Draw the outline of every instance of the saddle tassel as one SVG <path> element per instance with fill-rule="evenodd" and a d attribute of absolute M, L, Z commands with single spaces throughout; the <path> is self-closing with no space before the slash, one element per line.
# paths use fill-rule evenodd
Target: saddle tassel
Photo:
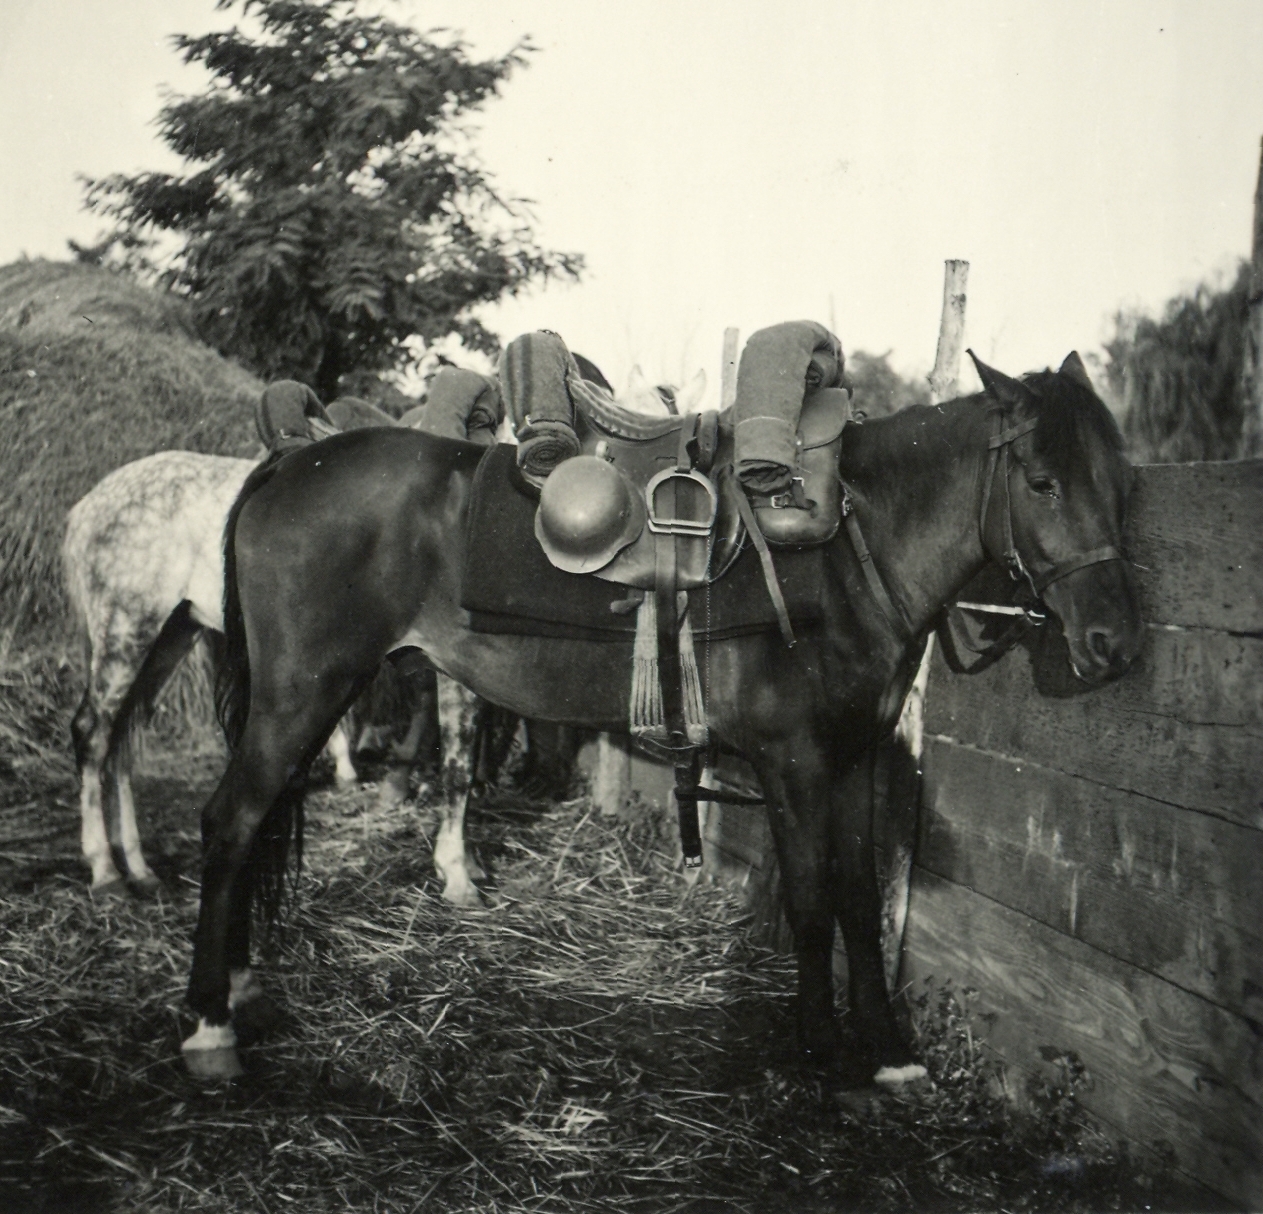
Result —
<path fill-rule="evenodd" d="M 633 674 L 630 701 L 629 723 L 632 735 L 651 744 L 668 742 L 662 698 L 657 635 L 657 606 L 654 594 L 646 594 L 638 609 L 633 655 Z M 697 664 L 691 625 L 686 616 L 679 630 L 679 648 L 686 729 L 689 743 L 698 746 L 707 744 L 708 736 L 700 675 Z M 676 598 L 687 601 L 685 592 L 680 592 Z"/>

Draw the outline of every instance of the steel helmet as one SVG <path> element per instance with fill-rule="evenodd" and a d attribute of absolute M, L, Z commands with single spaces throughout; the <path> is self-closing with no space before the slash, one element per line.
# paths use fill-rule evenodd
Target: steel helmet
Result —
<path fill-rule="evenodd" d="M 626 478 L 609 461 L 594 455 L 578 455 L 562 461 L 544 480 L 535 521 L 535 534 L 553 566 L 572 573 L 590 573 L 602 568 L 639 536 L 645 525 L 647 514 L 644 502 Z"/>

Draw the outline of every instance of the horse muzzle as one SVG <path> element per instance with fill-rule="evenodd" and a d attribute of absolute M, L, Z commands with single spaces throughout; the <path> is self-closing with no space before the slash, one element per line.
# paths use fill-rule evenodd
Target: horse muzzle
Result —
<path fill-rule="evenodd" d="M 1061 621 L 1074 674 L 1081 682 L 1094 686 L 1121 677 L 1138 657 L 1143 645 L 1144 630 L 1136 593 L 1126 561 L 1120 560 L 1083 568 L 1047 587 L 1044 597 L 1047 604 Z"/>

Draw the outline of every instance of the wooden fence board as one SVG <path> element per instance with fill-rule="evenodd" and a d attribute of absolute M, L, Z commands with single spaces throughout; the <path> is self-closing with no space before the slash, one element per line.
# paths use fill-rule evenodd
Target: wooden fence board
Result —
<path fill-rule="evenodd" d="M 910 908 L 902 979 L 918 986 L 927 976 L 977 988 L 981 1009 L 1000 1014 L 986 1041 L 1004 1058 L 1021 1067 L 1042 1046 L 1078 1054 L 1095 1080 L 1093 1089 L 1082 1096 L 1083 1106 L 1124 1136 L 1147 1147 L 1169 1143 L 1183 1169 L 1246 1208 L 1263 1209 L 1263 1041 L 1249 1022 L 979 895 L 919 869 Z"/>
<path fill-rule="evenodd" d="M 1263 633 L 1263 563 L 1257 558 L 1263 531 L 1263 460 L 1219 463 L 1144 466 L 1136 469 L 1136 484 L 1129 511 L 1127 551 L 1133 561 L 1146 617 L 1151 622 L 1217 629 L 1241 633 Z"/>
<path fill-rule="evenodd" d="M 1240 1014 L 1263 1020 L 1263 833 L 1060 773 L 1030 762 L 981 752 L 938 738 L 927 739 L 922 819 L 916 860 L 925 870 L 967 887 Z"/>
<path fill-rule="evenodd" d="M 1201 630 L 1149 629 L 1144 653 L 1124 679 L 1073 698 L 1053 699 L 1036 693 L 1026 657 L 1016 651 L 980 675 L 953 677 L 940 660 L 932 677 L 934 694 L 927 698 L 927 731 L 999 753 L 1025 757 L 1043 765 L 1262 829 L 1263 821 L 1263 640 Z"/>

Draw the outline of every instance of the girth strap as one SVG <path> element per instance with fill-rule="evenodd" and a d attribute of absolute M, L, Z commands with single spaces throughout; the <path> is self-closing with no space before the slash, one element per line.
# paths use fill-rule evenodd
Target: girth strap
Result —
<path fill-rule="evenodd" d="M 699 762 L 696 747 L 689 742 L 685 708 L 682 665 L 680 655 L 680 618 L 677 603 L 678 535 L 661 534 L 656 547 L 655 587 L 658 663 L 667 746 L 673 764 L 675 788 L 681 791 L 697 787 Z M 700 868 L 703 861 L 697 802 L 677 797 L 677 810 L 684 866 L 687 870 Z M 676 472 L 689 472 L 691 465 L 688 443 L 697 424 L 695 416 L 687 419 L 681 427 L 677 456 Z M 670 518 L 678 517 L 675 478 L 663 481 L 662 490 L 668 495 Z"/>

